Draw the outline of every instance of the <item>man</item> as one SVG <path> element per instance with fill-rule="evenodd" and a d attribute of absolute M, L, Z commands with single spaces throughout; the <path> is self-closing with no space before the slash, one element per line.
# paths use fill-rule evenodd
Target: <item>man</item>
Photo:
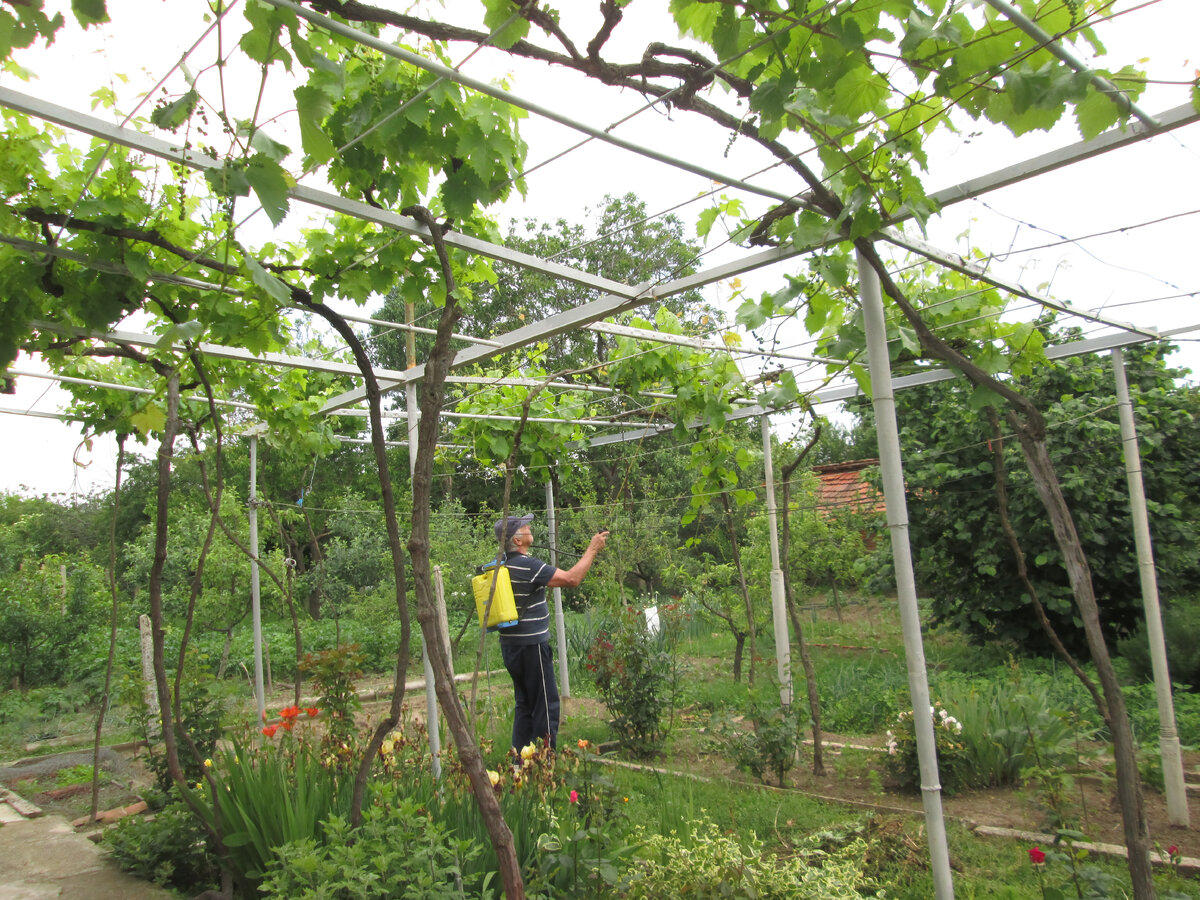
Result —
<path fill-rule="evenodd" d="M 502 562 L 508 567 L 519 621 L 499 630 L 502 659 L 514 683 L 515 705 L 512 738 L 513 751 L 519 753 L 522 748 L 540 738 L 554 749 L 558 730 L 560 703 L 549 636 L 549 612 L 546 596 L 546 587 L 577 587 L 591 567 L 598 552 L 605 547 L 608 534 L 606 530 L 593 536 L 587 549 L 577 563 L 568 570 L 559 569 L 527 554 L 533 542 L 531 526 L 533 514 L 518 517 L 511 516 L 498 520 L 495 525 L 496 542 L 503 544 L 505 552 Z"/>

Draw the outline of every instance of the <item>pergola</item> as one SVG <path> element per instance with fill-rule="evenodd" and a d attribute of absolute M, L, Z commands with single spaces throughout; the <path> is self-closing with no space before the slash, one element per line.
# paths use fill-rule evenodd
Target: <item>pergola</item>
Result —
<path fill-rule="evenodd" d="M 841 401 L 859 393 L 857 385 L 845 377 L 829 377 L 829 367 L 840 362 L 805 352 L 806 347 L 742 349 L 712 337 L 677 337 L 606 321 L 655 302 L 800 258 L 822 248 L 822 242 L 728 254 L 729 258 L 689 275 L 654 283 L 628 284 L 450 230 L 443 236 L 448 247 L 529 269 L 598 294 L 597 298 L 496 336 L 456 335 L 466 346 L 453 357 L 452 372 L 582 328 L 649 342 L 675 342 L 706 350 L 735 353 L 793 370 L 812 405 Z M 1084 339 L 1047 348 L 1048 359 L 1109 352 L 1114 364 L 1136 540 L 1162 720 L 1162 751 L 1172 822 L 1188 822 L 1179 745 L 1174 723 L 1132 409 L 1121 360 L 1121 348 L 1200 330 L 1200 322 L 1163 330 L 1060 299 L 992 271 L 990 267 L 912 236 L 900 218 L 885 224 L 873 238 L 904 253 L 947 267 L 1039 308 L 1053 310 L 1089 329 Z M 932 367 L 918 374 L 892 378 L 882 293 L 870 265 L 859 265 L 861 297 L 889 530 L 892 542 L 913 709 L 927 708 L 930 701 L 908 535 L 903 472 L 893 398 L 895 390 L 958 377 L 955 370 Z M 285 0 L 265 0 L 273 6 L 295 12 L 317 28 L 357 41 L 373 50 L 515 106 L 653 166 L 681 170 L 732 191 L 777 202 L 804 202 L 795 191 L 752 176 L 734 175 L 613 133 L 546 103 L 527 98 L 429 58 Z M 1112 85 L 1104 86 L 1129 120 L 1093 139 L 1068 143 L 939 190 L 931 196 L 941 210 L 1195 124 L 1200 112 L 1192 103 L 1152 112 L 1130 102 Z M 221 161 L 177 142 L 0 85 L 0 106 L 139 152 L 149 158 L 201 172 L 221 168 Z M 766 508 L 772 537 L 772 602 L 781 702 L 792 702 L 790 653 L 776 530 L 770 416 L 790 411 L 746 400 L 732 417 L 761 420 L 766 468 Z M 428 229 L 415 219 L 300 181 L 287 191 L 292 203 L 323 213 L 345 215 L 400 234 L 429 237 Z M 917 740 L 922 762 L 922 789 L 938 898 L 952 896 L 932 730 L 917 717 Z M 306 369 L 359 380 L 357 365 L 285 353 L 254 353 L 237 346 L 202 342 L 194 349 L 207 356 L 258 366 Z M 417 409 L 416 386 L 426 373 L 422 364 L 403 370 L 375 369 L 382 390 L 405 394 L 404 410 L 391 415 L 408 423 L 411 464 L 415 463 Z M 571 422 L 591 428 L 590 446 L 637 440 L 669 430 L 673 426 L 601 416 Z M 1086 75 L 1090 65 L 1003 0 L 986 0 L 1017 27 L 1041 40 L 1066 64 Z M 89 332 L 60 323 L 38 322 L 39 330 L 100 341 L 162 348 L 160 335 L 136 331 Z M 361 415 L 365 388 L 354 386 L 324 403 L 324 415 Z M 0 233 L 0 241 L 29 254 L 57 253 L 84 266 L 115 266 Z M 517 377 L 498 379 L 451 373 L 447 381 L 483 391 L 494 385 L 533 386 L 543 382 Z M 257 560 L 252 560 L 258 706 L 264 710 Z M 348 315 L 346 319 L 375 328 L 421 331 L 416 325 Z M 49 376 L 82 386 L 148 392 L 146 388 L 61 376 Z M 156 271 L 149 278 L 209 290 L 220 286 Z M 567 654 L 560 596 L 555 592 L 559 656 Z M 250 490 L 251 539 L 257 554 L 256 491 L 253 473 Z M 612 389 L 565 382 L 551 383 L 554 389 L 603 393 Z M 431 740 L 437 741 L 437 709 L 432 689 L 427 691 Z M 547 483 L 547 510 L 555 549 L 554 497 Z M 13 368 L 8 374 L 44 377 L 35 371 Z M 567 667 L 562 666 L 563 693 L 570 695 Z M 250 429 L 250 455 L 255 460 L 256 432 Z M 249 411 L 253 406 L 227 399 L 227 405 Z M 426 657 L 427 685 L 434 674 Z M 448 420 L 468 414 L 445 411 Z M 5 413 L 39 414 L 4 408 Z"/>

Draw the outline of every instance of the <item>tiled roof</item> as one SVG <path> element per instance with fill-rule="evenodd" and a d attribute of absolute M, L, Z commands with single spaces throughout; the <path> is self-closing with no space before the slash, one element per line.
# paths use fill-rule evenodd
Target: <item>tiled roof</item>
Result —
<path fill-rule="evenodd" d="M 864 470 L 878 466 L 878 459 L 868 459 L 813 467 L 819 481 L 818 508 L 824 512 L 851 507 L 860 512 L 883 512 L 885 508 L 883 494 L 866 480 Z"/>

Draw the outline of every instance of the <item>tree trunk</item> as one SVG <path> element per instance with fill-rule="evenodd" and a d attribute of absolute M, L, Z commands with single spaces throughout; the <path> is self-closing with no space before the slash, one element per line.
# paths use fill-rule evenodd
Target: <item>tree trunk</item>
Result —
<path fill-rule="evenodd" d="M 1152 878 L 1149 837 L 1131 729 L 1123 697 L 1102 631 L 1098 607 L 1085 554 L 1046 447 L 1045 424 L 1040 412 L 1029 400 L 1007 384 L 996 379 L 934 334 L 894 281 L 869 239 L 858 239 L 855 244 L 876 271 L 885 292 L 897 304 L 916 333 L 921 345 L 928 353 L 960 370 L 972 384 L 983 386 L 1004 398 L 1010 406 L 1007 418 L 1019 440 L 1034 486 L 1050 519 L 1097 673 L 1108 709 L 1124 833 L 1128 854 L 1127 861 L 1135 900 L 1153 900 L 1156 896 Z"/>
<path fill-rule="evenodd" d="M 756 643 L 756 630 L 753 606 L 749 592 L 741 559 L 735 524 L 733 520 L 733 512 L 727 493 L 723 491 L 720 496 L 726 513 L 726 524 L 731 546 L 731 550 L 739 581 L 739 585 L 744 604 L 747 621 L 747 633 L 749 640 L 750 660 L 748 674 L 748 685 L 752 688 L 755 684 L 755 662 L 757 654 Z M 740 666 L 736 667 L 740 674 Z"/>
<path fill-rule="evenodd" d="M 733 676 L 735 683 L 741 683 L 743 658 L 746 639 L 746 633 L 738 630 L 734 630 L 735 644 L 735 649 L 733 661 Z"/>
<path fill-rule="evenodd" d="M 780 562 L 783 575 L 787 611 L 795 634 L 806 682 L 806 695 L 808 700 L 813 741 L 813 775 L 824 776 L 820 702 L 814 667 L 796 604 L 789 568 L 791 523 L 790 518 L 791 479 L 795 471 L 821 438 L 822 429 L 819 422 L 815 425 L 813 435 L 808 443 L 792 462 L 781 468 L 780 479 L 782 497 Z"/>
<path fill-rule="evenodd" d="M 179 380 L 177 373 L 171 372 L 167 384 L 167 412 L 164 430 L 157 456 L 157 475 L 154 554 L 148 580 L 152 643 L 152 663 L 158 696 L 159 707 L 168 771 L 173 781 L 182 788 L 186 788 L 184 777 L 179 761 L 171 699 L 165 668 L 164 627 L 162 603 L 162 578 L 167 558 L 170 480 L 170 474 L 174 443 L 178 432 Z"/>
<path fill-rule="evenodd" d="M 110 695 L 115 658 L 119 616 L 119 598 L 116 580 L 116 534 L 121 492 L 121 476 L 124 459 L 126 434 L 119 434 L 117 438 L 118 450 L 113 498 L 113 509 L 110 522 L 109 545 L 109 561 L 107 577 L 111 600 L 110 633 L 109 647 L 106 662 L 105 677 L 96 724 L 93 748 L 93 771 L 91 795 L 90 818 L 95 823 L 98 812 L 100 771 L 99 758 L 104 721 L 110 702 Z"/>
<path fill-rule="evenodd" d="M 433 349 L 426 363 L 425 376 L 420 385 L 420 416 L 416 460 L 413 475 L 413 509 L 412 528 L 408 546 L 412 562 L 418 617 L 434 674 L 435 688 L 458 753 L 460 763 L 466 772 L 497 856 L 506 900 L 524 900 L 525 890 L 512 834 L 504 819 L 479 748 L 455 687 L 449 659 L 449 648 L 443 645 L 443 633 L 438 623 L 429 552 L 430 501 L 433 487 L 433 466 L 440 415 L 444 401 L 444 385 L 454 353 L 450 336 L 458 316 L 456 291 L 450 264 L 441 236 L 440 226 L 425 208 L 409 208 L 404 211 L 417 218 L 427 226 L 441 262 L 446 289 L 446 299 L 439 322 Z"/>

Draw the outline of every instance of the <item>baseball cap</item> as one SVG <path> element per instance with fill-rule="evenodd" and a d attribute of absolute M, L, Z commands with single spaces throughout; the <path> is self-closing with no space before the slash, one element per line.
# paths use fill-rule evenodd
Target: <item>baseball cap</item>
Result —
<path fill-rule="evenodd" d="M 495 536 L 498 541 L 508 541 L 522 528 L 530 524 L 534 518 L 534 514 L 530 513 L 520 517 L 510 516 L 497 520 L 494 527 Z"/>

